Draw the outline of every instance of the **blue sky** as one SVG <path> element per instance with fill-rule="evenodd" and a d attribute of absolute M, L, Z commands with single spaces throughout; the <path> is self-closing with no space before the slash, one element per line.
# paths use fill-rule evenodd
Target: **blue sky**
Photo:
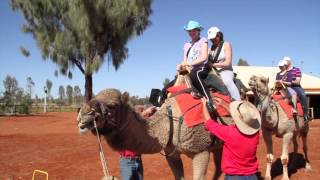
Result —
<path fill-rule="evenodd" d="M 147 96 L 152 88 L 161 88 L 165 78 L 171 79 L 176 74 L 175 67 L 181 61 L 183 44 L 189 40 L 188 34 L 183 30 L 183 26 L 190 20 L 199 21 L 205 29 L 201 34 L 206 37 L 206 30 L 212 26 L 217 26 L 223 31 L 226 41 L 232 42 L 233 52 L 233 64 L 237 63 L 240 58 L 244 58 L 251 66 L 275 66 L 283 56 L 290 56 L 296 66 L 301 68 L 303 72 L 320 77 L 319 63 L 320 43 L 320 25 L 319 21 L 320 13 L 320 0 L 314 0 L 222 0 L 199 0 L 195 1 L 187 0 L 154 0 L 152 5 L 153 13 L 150 17 L 152 24 L 142 35 L 133 39 L 128 43 L 129 57 L 116 72 L 113 67 L 105 63 L 93 77 L 93 90 L 95 94 L 105 88 L 116 88 L 122 91 L 127 91 L 132 95 L 143 97 Z M 30 76 L 35 83 L 34 93 L 40 97 L 44 97 L 43 88 L 47 79 L 53 81 L 52 95 L 58 97 L 58 86 L 79 85 L 84 94 L 84 77 L 77 68 L 73 68 L 73 79 L 69 79 L 61 75 L 55 78 L 54 71 L 58 67 L 49 60 L 44 61 L 36 44 L 31 35 L 22 33 L 21 28 L 24 20 L 20 12 L 13 12 L 10 7 L 8 1 L 0 1 L 0 21 L 2 25 L 0 36 L 0 92 L 4 91 L 3 81 L 6 75 L 14 76 L 18 81 L 20 87 L 26 88 L 26 78 Z M 22 56 L 19 49 L 21 45 L 30 50 L 31 54 L 28 58 Z"/>

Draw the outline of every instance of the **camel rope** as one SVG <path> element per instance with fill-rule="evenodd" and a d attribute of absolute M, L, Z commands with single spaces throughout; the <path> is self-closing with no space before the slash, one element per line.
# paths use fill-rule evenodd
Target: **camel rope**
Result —
<path fill-rule="evenodd" d="M 110 176 L 111 178 L 109 171 L 107 167 L 107 163 L 104 155 L 102 146 L 99 132 L 97 127 L 96 120 L 94 120 L 94 125 L 97 135 L 97 137 L 99 145 L 99 150 L 100 160 L 102 165 L 102 169 L 105 177 L 108 179 Z"/>

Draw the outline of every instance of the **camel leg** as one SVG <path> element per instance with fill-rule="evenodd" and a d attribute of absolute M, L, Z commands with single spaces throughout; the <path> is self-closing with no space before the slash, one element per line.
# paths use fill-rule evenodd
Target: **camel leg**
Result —
<path fill-rule="evenodd" d="M 170 156 L 166 156 L 166 159 L 172 172 L 173 172 L 174 177 L 175 175 L 175 180 L 184 180 L 184 172 L 182 160 L 180 156 L 180 154 L 176 153 L 174 155 Z M 169 154 L 168 152 L 167 154 Z"/>
<path fill-rule="evenodd" d="M 289 169 L 294 169 L 296 166 L 298 151 L 298 145 L 299 147 L 297 140 L 297 136 L 298 135 L 294 134 L 292 139 L 293 145 L 293 151 L 294 149 L 292 159 L 290 160 Z"/>
<path fill-rule="evenodd" d="M 308 132 L 302 134 L 303 149 L 305 157 L 306 162 L 305 169 L 308 171 L 312 170 L 309 159 L 308 158 L 308 153 L 307 138 L 307 133 Z"/>
<path fill-rule="evenodd" d="M 291 141 L 293 137 L 293 133 L 291 131 L 290 133 L 286 133 L 283 137 L 282 151 L 281 160 L 283 168 L 283 173 L 282 180 L 289 180 L 288 171 L 288 163 L 289 159 L 288 155 L 289 147 Z"/>
<path fill-rule="evenodd" d="M 265 144 L 266 144 L 267 150 L 267 163 L 265 177 L 266 180 L 271 180 L 271 168 L 274 156 L 273 155 L 273 150 L 272 137 L 272 133 L 270 131 L 263 129 L 262 132 Z"/>
<path fill-rule="evenodd" d="M 204 151 L 195 155 L 192 160 L 193 170 L 193 180 L 205 180 L 206 176 L 207 169 L 209 161 L 210 155 L 209 151 Z"/>

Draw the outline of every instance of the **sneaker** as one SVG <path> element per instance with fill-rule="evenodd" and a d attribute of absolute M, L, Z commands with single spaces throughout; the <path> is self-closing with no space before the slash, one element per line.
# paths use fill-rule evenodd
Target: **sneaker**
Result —
<path fill-rule="evenodd" d="M 297 112 L 295 108 L 290 109 L 292 110 L 293 115 L 297 115 Z"/>
<path fill-rule="evenodd" d="M 313 120 L 312 119 L 310 116 L 309 116 L 304 116 L 304 122 L 306 123 Z"/>

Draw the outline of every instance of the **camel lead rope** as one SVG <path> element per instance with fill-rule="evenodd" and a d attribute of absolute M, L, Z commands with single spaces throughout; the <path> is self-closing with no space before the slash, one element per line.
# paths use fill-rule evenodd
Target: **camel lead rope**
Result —
<path fill-rule="evenodd" d="M 101 164 L 102 164 L 103 172 L 106 178 L 109 179 L 109 177 L 111 177 L 107 167 L 107 165 L 103 151 L 101 142 L 99 133 L 97 127 L 96 121 L 94 119 L 94 126 L 96 131 L 99 144 L 99 152 Z"/>

